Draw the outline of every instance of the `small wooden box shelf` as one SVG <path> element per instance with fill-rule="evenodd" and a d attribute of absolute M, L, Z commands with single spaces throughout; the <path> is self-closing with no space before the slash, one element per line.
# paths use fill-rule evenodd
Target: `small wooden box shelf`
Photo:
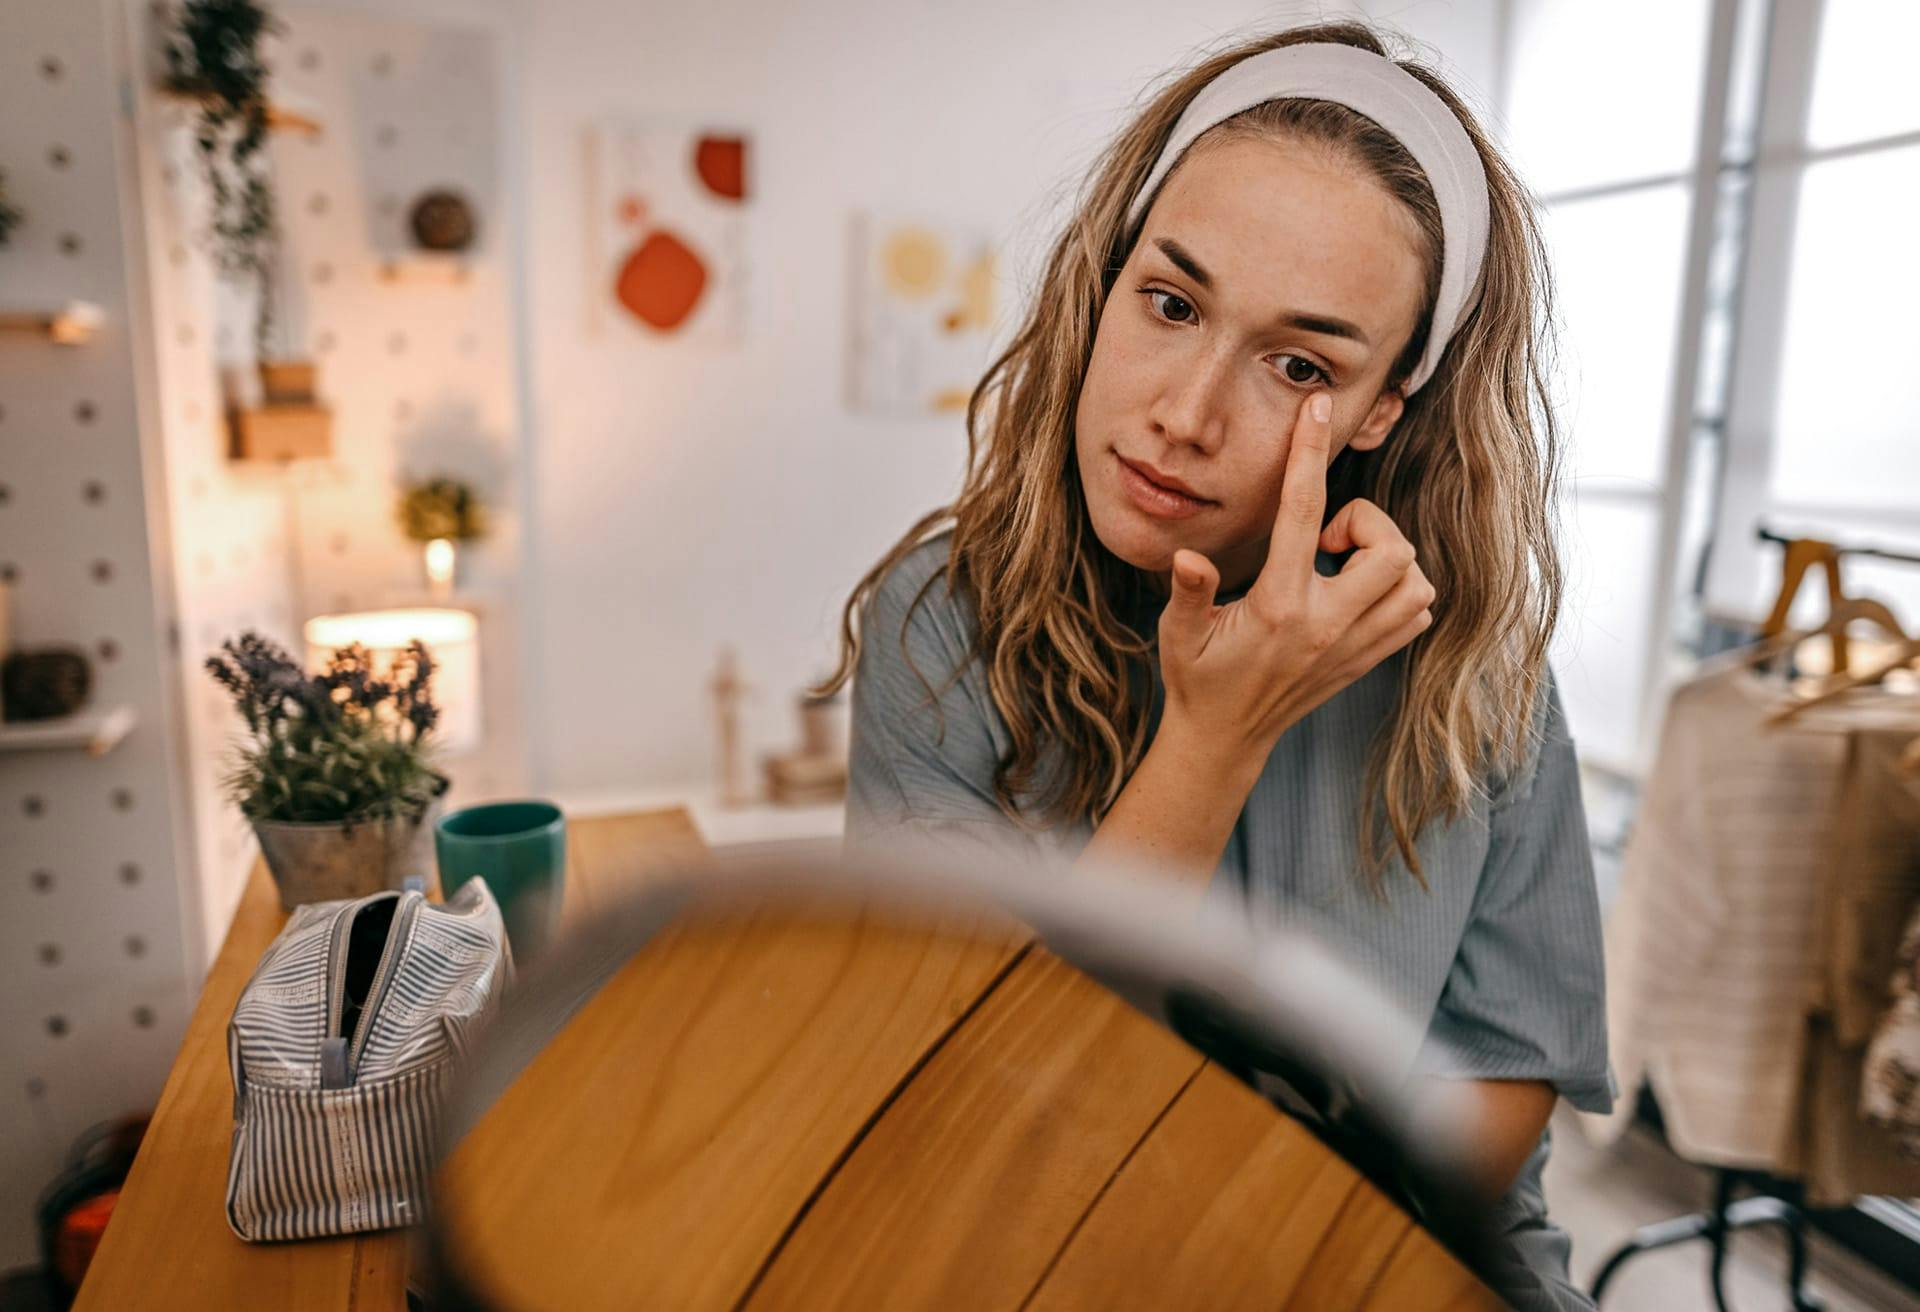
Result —
<path fill-rule="evenodd" d="M 234 460 L 277 462 L 301 459 L 324 458 L 331 454 L 331 412 L 325 405 L 308 404 L 279 404 L 229 410 L 230 454 Z"/>

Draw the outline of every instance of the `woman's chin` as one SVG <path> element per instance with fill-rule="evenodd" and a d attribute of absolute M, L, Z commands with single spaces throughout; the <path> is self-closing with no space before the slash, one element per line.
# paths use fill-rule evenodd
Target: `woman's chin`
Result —
<path fill-rule="evenodd" d="M 1204 549 L 1188 540 L 1182 526 L 1175 523 L 1159 523 L 1126 508 L 1106 514 L 1093 516 L 1095 531 L 1103 545 L 1115 557 L 1140 570 L 1165 572 L 1172 568 L 1174 552 L 1179 548 Z"/>

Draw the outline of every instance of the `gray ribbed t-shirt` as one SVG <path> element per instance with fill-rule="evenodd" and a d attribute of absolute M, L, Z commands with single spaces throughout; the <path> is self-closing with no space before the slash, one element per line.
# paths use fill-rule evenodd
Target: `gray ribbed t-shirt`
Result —
<path fill-rule="evenodd" d="M 1463 817 L 1430 825 L 1416 840 L 1428 888 L 1422 891 L 1396 854 L 1386 863 L 1387 902 L 1370 894 L 1357 871 L 1360 806 L 1368 751 L 1395 708 L 1403 661 L 1397 652 L 1308 714 L 1280 737 L 1243 808 L 1206 895 L 1235 900 L 1257 924 L 1299 924 L 1334 940 L 1357 968 L 1431 1025 L 1422 1068 L 1473 1078 L 1545 1080 L 1582 1111 L 1607 1110 L 1616 1094 L 1607 1054 L 1598 899 L 1573 745 L 1551 668 L 1536 713 L 1538 751 Z M 889 572 L 862 614 L 863 649 L 853 680 L 847 839 L 851 845 L 904 834 L 1070 858 L 1092 836 L 1089 822 L 1035 836 L 999 811 L 991 780 L 1011 742 L 973 649 L 972 606 L 936 578 L 909 617 L 909 604 L 949 558 L 950 530 L 918 546 Z M 1559 1307 L 1591 1306 L 1566 1280 L 1567 1236 L 1548 1220 L 1540 1180 L 1550 1141 L 1546 1135 L 1502 1204 L 1502 1222 L 1531 1264 L 1554 1284 Z M 1157 727 L 1165 689 L 1155 669 L 1149 725 Z M 1342 558 L 1321 553 L 1316 568 L 1336 573 Z M 1158 617 L 1130 616 L 1151 637 Z M 964 669 L 934 705 L 927 695 Z"/>

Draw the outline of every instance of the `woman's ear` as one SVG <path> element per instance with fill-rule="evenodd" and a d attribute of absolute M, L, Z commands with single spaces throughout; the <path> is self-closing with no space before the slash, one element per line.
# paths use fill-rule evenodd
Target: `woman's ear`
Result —
<path fill-rule="evenodd" d="M 1404 410 L 1404 396 L 1398 387 L 1382 391 L 1365 418 L 1349 440 L 1348 447 L 1361 450 L 1373 450 L 1384 442 Z"/>

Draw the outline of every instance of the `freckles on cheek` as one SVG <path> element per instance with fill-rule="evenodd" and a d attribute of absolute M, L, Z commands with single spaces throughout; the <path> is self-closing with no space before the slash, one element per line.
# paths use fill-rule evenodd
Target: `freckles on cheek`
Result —
<path fill-rule="evenodd" d="M 1123 318 L 1119 323 L 1103 321 L 1097 335 L 1098 354 L 1106 356 L 1111 362 L 1135 365 L 1152 358 L 1156 344 L 1151 333 L 1142 331 L 1139 325 L 1128 322 Z M 1109 307 L 1108 314 L 1124 313 L 1126 307 Z"/>
<path fill-rule="evenodd" d="M 1279 511 L 1284 491 L 1284 463 L 1261 473 L 1256 484 L 1260 491 L 1251 508 L 1252 526 L 1262 533 L 1270 533 L 1275 519 Z"/>

